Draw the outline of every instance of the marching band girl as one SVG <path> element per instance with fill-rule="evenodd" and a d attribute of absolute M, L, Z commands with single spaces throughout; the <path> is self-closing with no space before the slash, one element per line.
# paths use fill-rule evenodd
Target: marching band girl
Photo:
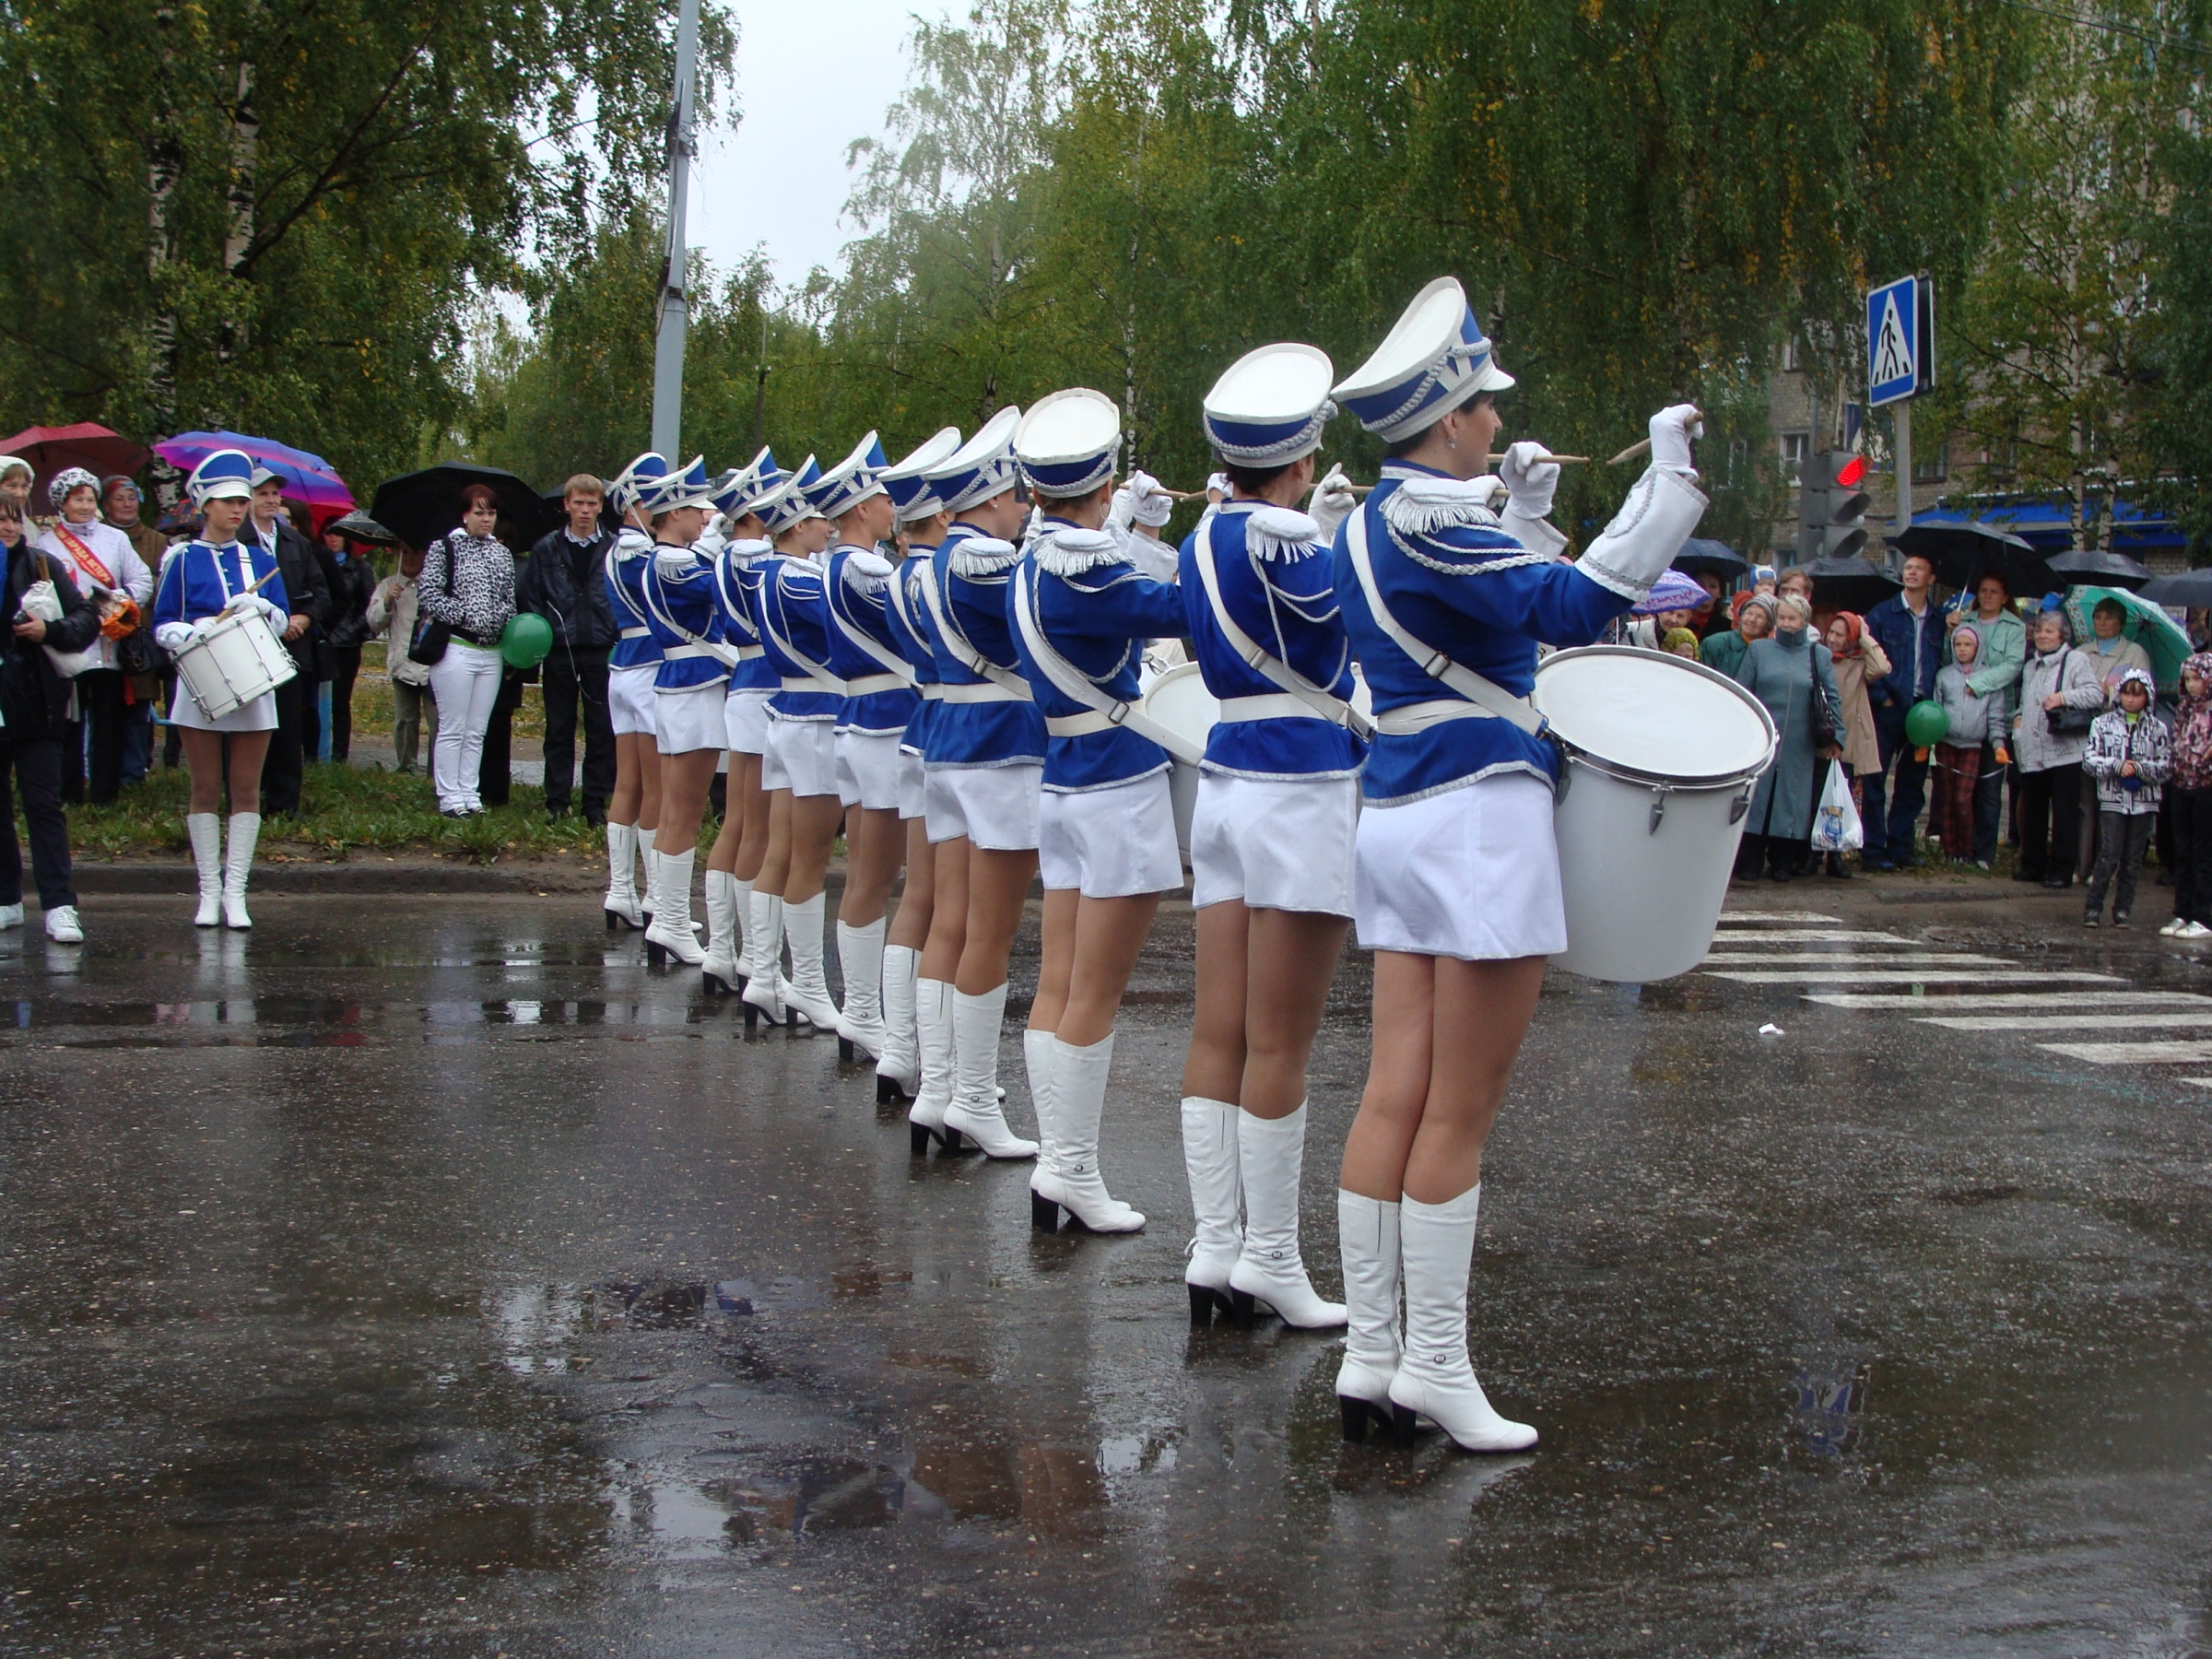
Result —
<path fill-rule="evenodd" d="M 704 880 L 709 937 L 701 973 L 708 990 L 742 991 L 751 958 L 749 927 L 755 880 L 766 853 L 770 831 L 770 799 L 760 782 L 767 735 L 767 701 L 779 685 L 775 670 L 761 646 L 750 588 L 752 565 L 771 547 L 757 503 L 785 479 L 766 448 L 717 493 L 726 536 L 713 564 L 715 608 L 721 637 L 735 651 L 724 707 L 724 737 L 728 754 L 724 816 Z"/>
<path fill-rule="evenodd" d="M 1513 444 L 1495 478 L 1481 477 L 1499 423 L 1493 394 L 1510 385 L 1453 278 L 1425 288 L 1369 361 L 1335 390 L 1335 398 L 1391 447 L 1381 481 L 1338 533 L 1333 559 L 1347 629 L 1374 698 L 1376 735 L 1361 777 L 1365 806 L 1356 836 L 1355 908 L 1361 946 L 1375 951 L 1371 1070 L 1340 1172 L 1339 1227 L 1349 1327 L 1337 1384 L 1347 1438 L 1380 1418 L 1406 1435 L 1425 1417 L 1470 1451 L 1508 1451 L 1534 1444 L 1537 1432 L 1491 1408 L 1469 1362 L 1465 1312 L 1485 1144 L 1535 1007 L 1547 956 L 1567 946 L 1552 811 L 1559 758 L 1529 704 L 1538 642 L 1584 644 L 1645 595 L 1695 525 L 1705 503 L 1690 465 L 1697 410 L 1682 405 L 1653 417 L 1651 463 L 1621 512 L 1572 565 L 1558 558 L 1564 538 L 1546 522 L 1559 470 L 1535 443 Z M 1406 1310 L 1403 1345 L 1396 1325 L 1401 1283 Z"/>
<path fill-rule="evenodd" d="M 1253 350 L 1223 374 L 1204 401 L 1203 422 L 1232 488 L 1181 547 L 1181 593 L 1201 674 L 1221 706 L 1202 765 L 1190 844 L 1196 916 L 1195 1017 L 1183 1077 L 1182 1136 L 1196 1228 L 1185 1274 L 1194 1323 L 1206 1324 L 1217 1309 L 1248 1317 L 1256 1300 L 1300 1328 L 1341 1327 L 1346 1310 L 1312 1291 L 1299 1248 L 1299 1199 L 1306 1121 L 1306 1070 L 1352 911 L 1352 866 L 1362 744 L 1353 731 L 1351 656 L 1318 523 L 1295 509 L 1312 485 L 1334 376 L 1328 357 L 1310 346 L 1282 344 Z"/>
<path fill-rule="evenodd" d="M 824 879 L 842 810 L 837 783 L 834 730 L 842 704 L 845 686 L 828 668 L 828 627 L 821 554 L 830 541 L 831 526 L 818 508 L 823 477 L 810 455 L 780 496 L 764 504 L 764 515 L 776 534 L 776 556 L 762 562 L 759 581 L 761 641 L 778 670 L 780 689 L 770 700 L 769 756 L 763 761 L 763 782 L 771 793 L 771 840 L 756 894 L 765 886 L 778 897 L 783 940 L 791 954 L 791 975 L 750 978 L 745 992 L 746 1005 L 777 1022 L 806 1020 L 806 1032 L 838 1030 L 839 1013 L 828 992 L 824 969 Z"/>
<path fill-rule="evenodd" d="M 960 448 L 959 429 L 947 426 L 881 475 L 897 516 L 896 538 L 900 559 L 886 590 L 887 621 L 891 636 L 912 675 L 919 700 L 900 740 L 899 801 L 906 875 L 900 904 L 888 926 L 882 967 L 884 1043 L 877 1066 L 878 1105 L 910 1102 L 919 1083 L 919 1045 L 915 1011 L 916 979 L 935 906 L 935 861 L 926 832 L 924 772 L 930 724 L 942 690 L 921 581 L 950 523 L 942 500 L 924 475 Z"/>
<path fill-rule="evenodd" d="M 935 867 L 935 903 L 916 982 L 916 1021 L 921 1076 L 909 1113 L 911 1150 L 924 1156 L 933 1138 L 949 1152 L 971 1139 L 989 1155 L 1011 1159 L 1038 1156 L 1038 1143 L 1015 1135 L 1006 1121 L 996 1080 L 1010 955 L 1037 861 L 1039 804 L 1046 742 L 1044 726 L 1011 641 L 1007 595 L 1024 516 L 1012 443 L 1022 411 L 1011 406 L 997 411 L 973 438 L 924 476 L 952 519 L 935 555 L 914 575 L 934 646 L 941 688 L 928 731 L 924 774 L 925 823 Z M 1033 1097 L 1042 1072 L 1039 1037 L 1030 1041 Z"/>
<path fill-rule="evenodd" d="M 610 877 L 605 907 L 609 932 L 620 924 L 642 929 L 652 908 L 650 889 L 642 906 L 634 883 L 637 856 L 641 847 L 649 853 L 660 806 L 659 761 L 654 735 L 654 691 L 659 658 L 639 587 L 653 543 L 635 503 L 640 486 L 666 475 L 667 462 L 650 451 L 637 457 L 609 486 L 610 499 L 622 516 L 622 527 L 606 556 L 605 582 L 618 636 L 609 656 L 609 715 L 616 744 L 617 775 L 606 822 Z M 653 865 L 647 857 L 648 889 Z"/>
<path fill-rule="evenodd" d="M 219 718 L 208 716 L 186 680 L 180 676 L 170 718 L 180 730 L 192 788 L 186 824 L 199 882 L 196 926 L 250 929 L 245 893 L 261 823 L 258 808 L 261 773 L 276 716 L 273 689 Z M 276 631 L 289 625 L 288 598 L 272 554 L 257 545 L 241 545 L 237 535 L 252 498 L 253 462 L 241 452 L 223 449 L 205 457 L 187 480 L 187 488 L 204 521 L 200 536 L 171 551 L 164 561 L 153 606 L 154 640 L 172 655 L 186 648 L 219 618 L 256 609 Z M 229 815 L 226 852 L 221 818 L 225 736 L 229 736 Z"/>
<path fill-rule="evenodd" d="M 1098 1170 L 1098 1142 L 1119 1002 L 1150 928 L 1161 891 L 1180 888 L 1182 876 L 1163 747 L 1131 727 L 1143 645 L 1153 637 L 1179 635 L 1185 622 L 1177 587 L 1142 576 L 1105 525 L 1121 441 L 1118 407 L 1100 392 L 1075 389 L 1052 394 L 1024 416 L 1014 446 L 1023 474 L 1046 508 L 1037 536 L 1020 563 L 1008 601 L 1025 676 L 1045 717 L 1048 741 L 1039 821 L 1039 853 L 1044 889 L 1042 959 L 1030 1028 L 1053 1034 L 1043 1088 L 1038 1099 L 1041 1131 L 1052 1162 L 1044 1182 L 1032 1182 L 1032 1222 L 1054 1230 L 1062 1209 L 1092 1231 L 1135 1231 L 1144 1227 L 1145 1216 L 1110 1194 Z"/>
<path fill-rule="evenodd" d="M 724 709 L 731 653 L 719 638 L 712 561 L 693 550 L 713 504 L 702 457 L 683 468 L 641 488 L 638 500 L 655 540 L 651 559 L 645 562 L 639 589 L 661 658 L 655 676 L 654 730 L 661 784 L 661 802 L 653 848 L 646 853 L 649 890 L 657 894 L 657 908 L 645 935 L 647 956 L 655 965 L 669 956 L 689 967 L 704 961 L 691 913 L 691 884 L 698 830 L 726 737 Z"/>
<path fill-rule="evenodd" d="M 889 626 L 888 592 L 895 569 L 878 548 L 896 528 L 896 507 L 881 477 L 888 463 L 874 431 L 824 477 L 818 508 L 833 522 L 835 539 L 824 579 L 828 668 L 845 687 L 834 734 L 839 795 L 845 808 L 846 877 L 835 930 L 845 998 L 838 1027 L 841 1057 L 878 1060 L 885 1045 L 880 994 L 889 893 L 903 857 L 905 832 L 899 815 L 902 737 L 922 707 L 912 667 L 900 652 Z"/>

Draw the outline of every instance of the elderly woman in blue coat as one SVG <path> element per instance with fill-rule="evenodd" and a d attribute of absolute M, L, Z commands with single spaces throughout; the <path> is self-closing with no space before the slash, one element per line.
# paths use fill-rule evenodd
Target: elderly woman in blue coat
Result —
<path fill-rule="evenodd" d="M 1442 277 L 1424 289 L 1367 363 L 1335 389 L 1335 398 L 1390 447 L 1379 484 L 1344 523 L 1335 545 L 1336 589 L 1352 644 L 1373 696 L 1376 733 L 1363 773 L 1353 898 L 1360 943 L 1375 952 L 1371 1068 L 1340 1172 L 1339 1229 L 1349 1328 L 1337 1385 L 1347 1434 L 1357 1438 L 1378 1417 L 1407 1438 L 1427 1418 L 1468 1451 L 1509 1451 L 1535 1443 L 1536 1431 L 1493 1410 L 1471 1368 L 1465 1316 L 1485 1147 L 1535 1006 L 1547 958 L 1568 945 L 1552 810 L 1559 758 L 1529 702 L 1540 641 L 1560 647 L 1588 643 L 1648 594 L 1702 514 L 1689 452 L 1698 411 L 1680 405 L 1652 418 L 1652 462 L 1621 512 L 1572 564 L 1559 558 L 1565 538 L 1547 522 L 1559 471 L 1537 444 L 1514 443 L 1493 477 L 1484 476 L 1500 423 L 1493 394 L 1510 386 L 1456 281 Z M 1401 1286 L 1406 1312 L 1402 1344 L 1396 1322 Z"/>

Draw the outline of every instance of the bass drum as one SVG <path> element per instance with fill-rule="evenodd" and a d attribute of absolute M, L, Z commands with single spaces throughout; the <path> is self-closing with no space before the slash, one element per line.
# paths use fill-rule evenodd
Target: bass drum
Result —
<path fill-rule="evenodd" d="M 1593 646 L 1555 653 L 1538 666 L 1531 700 L 1564 748 L 1566 769 L 1555 818 L 1569 945 L 1556 965 L 1597 980 L 1640 983 L 1672 978 L 1693 968 L 1709 951 L 1733 870 L 1752 790 L 1776 754 L 1777 733 L 1764 707 L 1735 681 L 1685 659 L 1632 647 Z"/>

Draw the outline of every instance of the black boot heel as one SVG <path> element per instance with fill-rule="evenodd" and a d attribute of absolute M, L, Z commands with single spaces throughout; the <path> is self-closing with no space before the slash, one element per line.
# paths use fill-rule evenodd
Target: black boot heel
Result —
<path fill-rule="evenodd" d="M 1207 1328 L 1218 1312 L 1226 1319 L 1230 1312 L 1230 1304 L 1221 1292 L 1210 1287 L 1187 1284 L 1192 1327 L 1195 1329 Z"/>
<path fill-rule="evenodd" d="M 856 1055 L 855 1046 L 851 1040 L 841 1035 L 838 1041 L 839 1059 L 841 1064 L 854 1064 Z"/>
<path fill-rule="evenodd" d="M 662 967 L 665 965 L 668 952 L 665 947 L 656 942 L 648 940 L 645 945 L 645 952 L 649 964 L 654 967 Z"/>
<path fill-rule="evenodd" d="M 1364 1443 L 1371 1427 L 1380 1430 L 1389 1430 L 1394 1427 L 1391 1413 L 1373 1402 L 1361 1397 L 1339 1395 L 1343 1440 L 1348 1443 Z"/>
<path fill-rule="evenodd" d="M 1033 1230 L 1055 1234 L 1059 1230 L 1060 1206 L 1058 1203 L 1031 1191 L 1031 1219 Z"/>
<path fill-rule="evenodd" d="M 923 1158 L 928 1156 L 933 1132 L 921 1124 L 910 1123 L 910 1152 L 912 1157 Z"/>
<path fill-rule="evenodd" d="M 609 909 L 605 911 L 606 928 L 610 934 L 618 931 L 624 920 L 618 912 Z"/>
<path fill-rule="evenodd" d="M 1416 1415 L 1412 1409 L 1394 1402 L 1389 1409 L 1389 1419 L 1396 1443 L 1400 1446 L 1409 1448 L 1416 1444 Z M 1380 1413 L 1381 1407 L 1371 1407 Z"/>
<path fill-rule="evenodd" d="M 900 1085 L 896 1078 L 886 1075 L 878 1074 L 877 1077 L 876 1100 L 877 1105 L 910 1104 L 912 1097 Z"/>
<path fill-rule="evenodd" d="M 748 1035 L 757 1030 L 760 1015 L 759 1009 L 754 1005 L 748 1002 L 744 1005 L 743 1018 L 744 1029 Z"/>
<path fill-rule="evenodd" d="M 1249 1328 L 1256 1322 L 1255 1298 L 1251 1293 L 1231 1289 L 1228 1299 L 1230 1314 L 1234 1324 L 1241 1328 Z"/>
<path fill-rule="evenodd" d="M 947 1127 L 937 1132 L 941 1145 L 947 1153 L 955 1153 L 966 1150 L 968 1144 L 962 1132 L 956 1128 Z"/>

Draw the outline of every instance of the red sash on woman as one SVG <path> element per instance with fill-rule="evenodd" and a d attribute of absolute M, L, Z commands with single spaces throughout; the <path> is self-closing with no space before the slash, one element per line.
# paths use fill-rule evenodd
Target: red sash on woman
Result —
<path fill-rule="evenodd" d="M 109 592 L 118 591 L 118 584 L 114 577 L 88 543 L 75 534 L 65 521 L 57 521 L 53 527 L 55 535 L 64 544 L 73 559 L 96 585 Z"/>

